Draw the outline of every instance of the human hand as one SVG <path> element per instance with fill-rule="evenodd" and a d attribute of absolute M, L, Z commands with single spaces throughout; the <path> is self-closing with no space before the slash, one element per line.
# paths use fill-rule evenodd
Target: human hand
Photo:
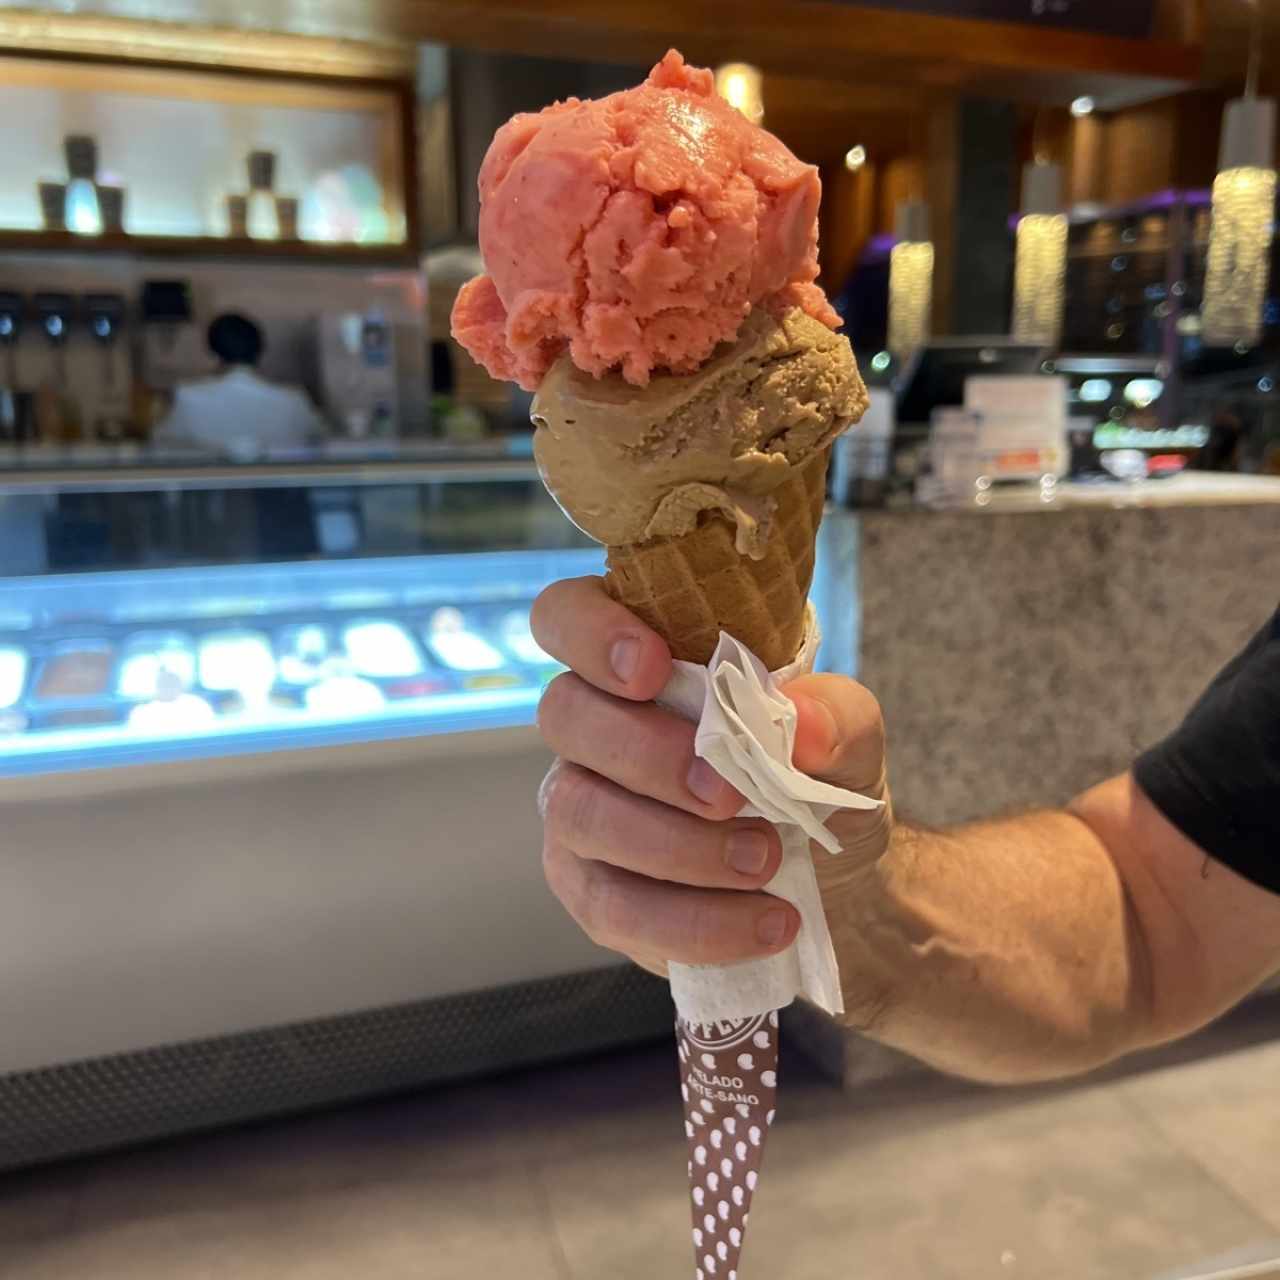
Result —
<path fill-rule="evenodd" d="M 762 891 L 781 863 L 778 832 L 764 820 L 737 818 L 743 797 L 693 753 L 694 725 L 652 704 L 672 673 L 669 651 L 662 638 L 606 594 L 600 578 L 558 582 L 543 592 L 533 607 L 532 629 L 541 647 L 572 669 L 548 685 L 537 719 L 544 738 L 558 758 L 540 790 L 546 880 L 572 916 L 595 942 L 624 953 L 651 971 L 663 973 L 667 962 L 729 964 L 782 951 L 794 941 L 800 920 L 793 906 Z M 799 712 L 793 761 L 799 769 L 836 785 L 885 799 L 883 723 L 875 700 L 863 687 L 841 676 L 806 676 L 784 688 Z M 864 865 L 885 849 L 891 822 L 888 804 L 879 811 L 839 811 L 828 823 L 848 853 L 838 859 L 817 851 L 820 883 L 835 890 L 854 872 L 846 857 Z"/>

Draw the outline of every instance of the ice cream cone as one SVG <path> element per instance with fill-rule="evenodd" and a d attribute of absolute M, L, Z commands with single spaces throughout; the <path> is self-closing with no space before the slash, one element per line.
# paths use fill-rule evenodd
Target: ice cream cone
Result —
<path fill-rule="evenodd" d="M 608 548 L 607 586 L 611 594 L 666 638 L 676 658 L 703 664 L 710 660 L 723 630 L 739 641 L 773 671 L 788 664 L 801 648 L 831 443 L 866 407 L 867 395 L 847 340 L 796 308 L 777 315 L 753 312 L 735 343 L 725 344 L 701 370 L 691 375 L 656 375 L 647 388 L 635 388 L 618 379 L 594 379 L 562 359 L 551 371 L 534 399 L 535 452 L 544 481 L 571 519 Z"/>
<path fill-rule="evenodd" d="M 794 472 L 773 494 L 778 503 L 762 558 L 753 559 L 737 551 L 735 525 L 719 512 L 706 512 L 696 528 L 682 536 L 608 548 L 606 585 L 611 594 L 665 638 L 675 658 L 703 664 L 710 660 L 721 631 L 728 632 L 755 653 L 770 671 L 783 667 L 797 654 L 803 637 L 806 601 L 813 574 L 817 534 L 823 511 L 829 451 L 825 450 Z"/>
<path fill-rule="evenodd" d="M 522 114 L 498 131 L 478 176 L 485 271 L 460 289 L 450 316 L 453 336 L 494 376 L 535 392 L 533 449 L 541 477 L 568 517 L 606 549 L 609 592 L 667 639 L 674 656 L 705 667 L 714 657 L 722 631 L 776 672 L 804 651 L 807 606 L 832 441 L 863 415 L 869 399 L 838 316 L 816 283 L 819 175 L 716 94 L 711 71 L 692 68 L 672 49 L 639 87 L 597 101 L 570 100 L 535 115 Z M 683 984 L 678 1030 L 697 1277 L 736 1276 L 777 1085 L 777 1015 L 760 999 L 784 1005 L 796 992 L 839 991 L 821 938 L 803 956 L 776 956 L 743 980 L 736 970 Z M 778 711 L 772 683 L 749 684 L 753 672 L 731 644 L 716 673 L 686 668 L 666 685 L 691 698 L 680 714 L 705 720 L 714 697 L 746 681 L 744 716 Z M 809 833 L 783 835 L 783 868 L 769 890 L 800 905 L 804 919 L 821 919 L 814 887 L 805 916 Z M 751 812 L 773 813 L 763 784 L 743 790 Z"/>

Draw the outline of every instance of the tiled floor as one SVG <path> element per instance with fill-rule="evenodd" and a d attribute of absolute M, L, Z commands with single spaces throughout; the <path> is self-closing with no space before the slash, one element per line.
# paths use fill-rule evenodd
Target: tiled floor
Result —
<path fill-rule="evenodd" d="M 657 1048 L 0 1178 L 0 1277 L 9 1280 L 686 1280 L 692 1274 L 684 1184 L 684 1151 L 671 1049 Z M 752 1218 L 744 1280 L 986 1280 L 1158 1280 L 1228 1254 L 1255 1259 L 1280 1248 L 1280 1000 L 1251 1005 L 1197 1041 L 1097 1081 L 1062 1089 L 990 1092 L 928 1077 L 843 1096 L 796 1060 L 787 1063 L 783 1100 Z"/>

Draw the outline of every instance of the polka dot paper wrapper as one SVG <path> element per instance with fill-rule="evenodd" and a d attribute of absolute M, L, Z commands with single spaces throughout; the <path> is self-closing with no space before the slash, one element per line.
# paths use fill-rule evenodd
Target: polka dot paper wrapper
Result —
<path fill-rule="evenodd" d="M 696 1280 L 737 1280 L 752 1199 L 761 1170 L 767 1132 L 774 1119 L 778 1068 L 778 1014 L 773 1012 L 755 1017 L 712 1024 L 694 1024 L 679 1018 L 676 1026 L 687 1143 Z"/>
<path fill-rule="evenodd" d="M 839 808 L 876 809 L 881 802 L 808 778 L 792 765 L 796 721 L 795 706 L 781 693 L 782 684 L 812 670 L 821 636 L 811 606 L 802 650 L 790 666 L 772 674 L 741 644 L 724 633 L 707 667 L 678 661 L 659 702 L 696 722 L 695 751 L 738 789 L 746 801 L 741 816 L 762 816 L 777 825 L 783 849 L 782 865 L 765 890 L 794 904 L 802 923 L 795 943 L 782 954 L 729 967 L 670 965 L 689 1159 L 696 1275 L 701 1280 L 737 1280 L 751 1201 L 760 1173 L 766 1136 L 775 1114 L 779 1047 L 777 1012 L 800 994 L 833 1016 L 843 1012 L 839 975 L 810 851 L 811 841 L 836 855 L 841 847 L 825 822 Z"/>

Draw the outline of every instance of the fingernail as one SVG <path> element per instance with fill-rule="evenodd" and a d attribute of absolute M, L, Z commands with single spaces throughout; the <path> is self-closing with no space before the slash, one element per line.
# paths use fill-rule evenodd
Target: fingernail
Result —
<path fill-rule="evenodd" d="M 725 797 L 729 785 L 714 769 L 709 763 L 700 758 L 695 758 L 687 776 L 687 785 L 691 793 L 704 804 L 714 805 Z"/>
<path fill-rule="evenodd" d="M 610 651 L 610 664 L 617 679 L 624 683 L 630 682 L 637 670 L 640 653 L 640 643 L 636 637 L 624 637 L 613 644 Z"/>
<path fill-rule="evenodd" d="M 763 831 L 749 829 L 736 831 L 728 837 L 726 848 L 726 861 L 733 870 L 743 875 L 756 876 L 764 870 L 769 856 L 769 840 Z"/>
<path fill-rule="evenodd" d="M 788 914 L 785 909 L 776 909 L 768 912 L 760 918 L 757 924 L 757 937 L 762 944 L 771 947 L 776 947 L 785 937 L 789 927 Z"/>

